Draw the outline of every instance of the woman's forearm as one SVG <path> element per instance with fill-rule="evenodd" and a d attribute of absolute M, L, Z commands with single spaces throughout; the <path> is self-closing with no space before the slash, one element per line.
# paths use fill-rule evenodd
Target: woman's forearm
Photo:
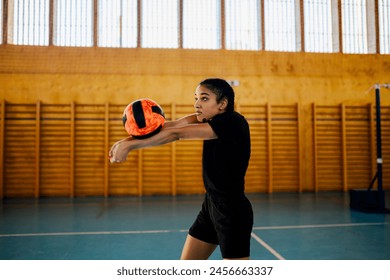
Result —
<path fill-rule="evenodd" d="M 191 114 L 173 121 L 167 122 L 164 125 L 164 127 L 169 128 L 173 127 L 177 127 L 184 126 L 190 124 L 198 123 L 198 121 L 196 117 L 196 114 Z"/>
<path fill-rule="evenodd" d="M 122 162 L 126 160 L 128 153 L 134 150 L 162 145 L 182 139 L 195 139 L 204 140 L 217 138 L 217 136 L 212 129 L 209 124 L 196 122 L 192 124 L 193 116 L 189 116 L 184 120 L 172 126 L 168 125 L 163 127 L 160 132 L 148 138 L 142 139 L 138 139 L 131 137 L 126 138 L 115 143 L 112 147 L 109 153 L 110 162 Z"/>
<path fill-rule="evenodd" d="M 179 138 L 178 134 L 176 129 L 171 128 L 163 128 L 159 133 L 149 138 L 141 139 L 137 139 L 132 137 L 128 137 L 117 142 L 113 145 L 109 153 L 109 158 L 111 162 L 122 162 L 126 160 L 128 153 L 134 150 L 162 145 L 178 140 Z"/>
<path fill-rule="evenodd" d="M 163 128 L 160 132 L 153 136 L 149 138 L 141 139 L 134 139 L 130 141 L 127 142 L 128 146 L 129 152 L 133 150 L 151 147 L 158 146 L 173 142 L 174 141 L 179 140 L 178 134 L 175 129 L 171 128 Z"/>

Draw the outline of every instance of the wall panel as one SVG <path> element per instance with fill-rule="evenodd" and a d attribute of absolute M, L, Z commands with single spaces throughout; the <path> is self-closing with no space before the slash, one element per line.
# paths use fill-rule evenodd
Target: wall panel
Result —
<path fill-rule="evenodd" d="M 71 104 L 59 104 L 55 105 L 49 104 L 41 104 L 41 111 L 40 146 L 40 196 L 70 196 L 71 194 L 71 153 Z"/>
<path fill-rule="evenodd" d="M 382 119 L 381 123 L 382 131 L 382 147 L 383 167 L 383 188 L 388 190 L 389 189 L 390 181 L 390 106 L 383 106 L 383 109 L 381 106 L 381 113 Z"/>
<path fill-rule="evenodd" d="M 121 118 L 125 105 L 103 104 L 48 104 L 39 102 L 30 104 L 21 104 L 2 102 L 1 112 L 2 174 L 1 197 L 88 196 L 200 194 L 204 192 L 201 169 L 202 141 L 190 140 L 176 142 L 162 146 L 131 152 L 124 164 L 109 164 L 107 156 L 109 149 L 114 142 L 127 136 Z M 358 188 L 367 188 L 376 171 L 374 115 L 372 104 L 360 105 L 342 105 L 334 106 L 313 104 L 313 109 L 309 116 L 301 116 L 299 105 L 267 105 L 238 105 L 236 109 L 246 116 L 251 130 L 252 153 L 246 178 L 246 192 L 254 192 L 307 191 L 301 187 L 303 181 L 314 178 L 311 191 L 345 191 Z M 384 189 L 389 189 L 388 179 L 389 167 L 386 160 L 390 155 L 390 107 L 384 106 L 382 110 L 382 130 Z M 167 120 L 192 113 L 192 106 L 170 104 L 165 104 Z M 301 121 L 311 117 L 313 126 L 313 141 L 308 142 L 301 137 Z M 314 163 L 313 174 L 308 174 L 303 171 L 303 166 Z M 307 158 L 307 150 L 314 150 L 313 158 Z"/>
<path fill-rule="evenodd" d="M 4 180 L 3 192 L 5 197 L 21 196 L 36 197 L 36 178 L 37 173 L 36 158 L 37 158 L 36 141 L 38 136 L 36 132 L 37 124 L 36 120 L 37 108 L 36 104 L 6 104 L 5 109 L 5 126 L 3 138 L 4 146 L 4 164 L 3 168 Z"/>
<path fill-rule="evenodd" d="M 267 116 L 267 106 L 245 105 L 239 106 L 239 110 L 246 118 L 250 126 L 251 138 L 251 157 L 248 168 L 246 178 L 246 190 L 249 192 L 268 192 L 268 181 L 269 177 L 268 166 L 268 158 L 269 156 L 267 148 L 268 139 L 267 130 L 267 125 L 268 121 Z"/>
<path fill-rule="evenodd" d="M 273 185 L 272 191 L 300 191 L 300 157 L 298 119 L 298 106 L 279 105 L 277 106 L 272 106 L 271 113 L 272 131 L 272 163 Z"/>
<path fill-rule="evenodd" d="M 316 164 L 315 171 L 316 183 L 315 190 L 343 190 L 344 187 L 343 182 L 343 161 L 342 144 L 341 113 L 341 106 L 316 106 L 314 116 L 316 125 L 314 129 L 315 130 L 314 134 L 316 146 L 315 160 Z"/>
<path fill-rule="evenodd" d="M 104 174 L 104 161 L 107 158 L 103 155 L 108 152 L 105 150 L 104 139 L 105 135 L 104 124 L 105 117 L 104 105 L 92 105 L 76 104 L 75 113 L 75 130 L 74 134 L 75 140 L 75 164 L 74 169 L 75 183 L 74 190 L 75 196 L 94 195 L 104 195 L 104 180 L 102 175 Z"/>
<path fill-rule="evenodd" d="M 359 189 L 368 187 L 374 175 L 371 171 L 372 161 L 375 156 L 372 153 L 371 142 L 371 131 L 370 105 L 364 105 L 362 106 L 346 106 L 346 136 L 347 170 L 347 188 L 350 189 L 358 188 Z"/>

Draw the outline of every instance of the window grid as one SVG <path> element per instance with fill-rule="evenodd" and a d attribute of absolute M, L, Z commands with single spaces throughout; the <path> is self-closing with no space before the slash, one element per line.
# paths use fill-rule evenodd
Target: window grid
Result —
<path fill-rule="evenodd" d="M 220 29 L 221 15 L 220 0 L 183 0 L 183 47 L 193 49 L 221 49 L 221 31 Z"/>
<path fill-rule="evenodd" d="M 331 2 L 327 0 L 304 0 L 304 12 L 305 24 L 304 28 L 305 34 L 305 51 L 310 52 L 319 52 L 328 53 L 333 52 L 332 19 Z"/>
<path fill-rule="evenodd" d="M 226 49 L 235 50 L 259 50 L 261 42 L 260 25 L 260 4 L 259 0 L 225 0 L 225 10 L 226 20 L 225 24 L 226 28 L 225 33 L 226 31 Z"/>
<path fill-rule="evenodd" d="M 368 53 L 367 26 L 366 0 L 342 0 L 342 24 L 343 52 L 346 53 L 364 54 Z"/>
<path fill-rule="evenodd" d="M 99 0 L 98 19 L 98 24 L 99 28 L 98 33 L 98 46 L 103 47 L 137 47 L 137 26 L 138 22 L 137 13 L 137 0 Z"/>
<path fill-rule="evenodd" d="M 49 42 L 49 0 L 14 0 L 13 19 L 13 26 L 11 42 L 12 44 L 23 45 L 46 46 Z"/>
<path fill-rule="evenodd" d="M 383 54 L 390 54 L 390 0 L 379 0 L 379 27 L 380 49 L 380 53 Z"/>
<path fill-rule="evenodd" d="M 4 21 L 3 16 L 3 0 L 0 0 L 0 16 L 1 14 L 0 23 L 0 45 L 3 44 L 3 19 Z"/>
<path fill-rule="evenodd" d="M 75 0 L 56 0 L 55 4 L 54 33 L 54 45 L 59 46 L 65 46 L 88 47 L 93 46 L 93 0 L 85 0 L 81 1 Z"/>
<path fill-rule="evenodd" d="M 296 0 L 264 0 L 265 18 L 264 25 L 265 23 L 265 50 L 276 51 L 299 51 L 297 48 L 296 17 L 298 16 L 295 11 L 296 11 Z"/>
<path fill-rule="evenodd" d="M 303 0 L 303 4 L 304 36 L 300 36 L 299 22 L 301 18 L 297 0 L 224 0 L 223 6 L 220 0 L 57 0 L 10 0 L 7 5 L 12 5 L 9 10 L 13 13 L 8 15 L 7 34 L 3 35 L 4 27 L 3 16 L 0 21 L 0 44 L 4 43 L 3 36 L 8 36 L 10 44 L 45 46 L 51 44 L 50 39 L 57 46 L 78 46 L 89 47 L 95 44 L 100 47 L 124 47 L 209 49 L 247 50 L 300 51 L 302 43 L 306 52 L 338 52 L 338 33 L 340 28 L 337 24 L 335 0 Z M 378 34 L 372 34 L 375 14 L 372 7 L 373 0 L 341 0 L 340 10 L 342 49 L 344 53 L 360 54 L 371 53 L 390 54 L 390 0 L 378 0 L 377 22 Z M 3 11 L 4 0 L 0 0 L 0 15 L 7 11 Z M 94 3 L 98 5 L 96 18 L 94 18 Z M 94 27 L 97 31 L 97 39 L 94 39 Z M 54 24 L 52 33 L 49 24 Z M 50 9 L 50 3 L 54 3 L 54 8 Z M 375 45 L 375 35 L 378 39 Z"/>
<path fill-rule="evenodd" d="M 141 29 L 142 27 L 141 35 L 141 47 L 148 48 L 178 48 L 179 44 L 179 4 L 178 0 L 167 0 L 163 1 L 159 0 L 143 0 L 142 3 Z"/>
<path fill-rule="evenodd" d="M 1 14 L 0 23 L 0 44 L 4 43 L 3 42 L 3 0 L 0 0 L 0 16 Z"/>

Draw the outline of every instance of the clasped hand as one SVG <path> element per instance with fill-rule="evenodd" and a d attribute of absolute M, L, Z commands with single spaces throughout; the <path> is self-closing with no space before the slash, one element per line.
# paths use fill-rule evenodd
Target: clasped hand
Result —
<path fill-rule="evenodd" d="M 109 152 L 109 156 L 108 156 L 111 163 L 118 163 L 126 161 L 127 156 L 130 150 L 129 151 L 130 142 L 133 138 L 132 137 L 128 137 L 128 138 L 123 139 L 114 143 Z"/>

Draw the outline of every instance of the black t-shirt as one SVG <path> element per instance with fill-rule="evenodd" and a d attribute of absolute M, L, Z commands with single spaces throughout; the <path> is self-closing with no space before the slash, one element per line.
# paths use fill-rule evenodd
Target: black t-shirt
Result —
<path fill-rule="evenodd" d="M 225 112 L 216 116 L 208 122 L 218 137 L 217 139 L 209 140 L 205 140 L 203 144 L 203 178 L 205 187 L 207 192 L 212 195 L 225 196 L 229 197 L 243 194 L 245 185 L 245 176 L 248 165 L 251 150 L 249 126 L 245 118 L 237 112 Z"/>

